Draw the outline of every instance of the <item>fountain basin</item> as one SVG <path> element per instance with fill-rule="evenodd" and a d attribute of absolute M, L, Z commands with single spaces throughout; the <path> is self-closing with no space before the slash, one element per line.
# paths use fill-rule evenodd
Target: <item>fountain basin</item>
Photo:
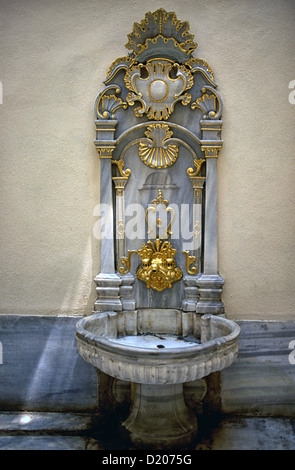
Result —
<path fill-rule="evenodd" d="M 78 351 L 85 360 L 100 370 L 113 377 L 127 381 L 144 384 L 172 384 L 188 382 L 201 378 L 231 365 L 238 353 L 238 339 L 240 332 L 239 326 L 234 322 L 224 318 L 212 315 L 204 315 L 200 318 L 193 313 L 174 309 L 143 309 L 134 311 L 112 312 L 103 312 L 84 318 L 77 323 L 76 332 Z"/>
<path fill-rule="evenodd" d="M 182 449 L 191 444 L 197 435 L 197 420 L 195 415 L 186 405 L 183 394 L 183 384 L 198 379 L 229 366 L 236 358 L 238 351 L 238 338 L 241 330 L 237 324 L 224 318 L 211 315 L 198 316 L 192 312 L 185 312 L 175 309 L 142 309 L 131 311 L 98 313 L 80 320 L 76 326 L 76 333 L 78 350 L 83 359 L 110 376 L 132 383 L 132 405 L 129 417 L 121 424 L 129 433 L 130 438 L 136 447 L 154 449 Z"/>

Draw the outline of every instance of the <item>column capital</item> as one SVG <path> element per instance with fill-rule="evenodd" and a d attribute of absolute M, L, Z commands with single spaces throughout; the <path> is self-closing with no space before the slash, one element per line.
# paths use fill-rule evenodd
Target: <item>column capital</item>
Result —
<path fill-rule="evenodd" d="M 103 147 L 100 143 L 99 145 L 95 145 L 99 156 L 99 158 L 105 159 L 111 159 L 112 157 L 113 152 L 115 148 L 115 146 L 110 146 L 104 145 Z"/>
<path fill-rule="evenodd" d="M 205 158 L 218 158 L 219 154 L 219 151 L 222 147 L 222 145 L 214 143 L 216 144 L 214 145 L 203 145 L 201 146 L 201 150 L 205 152 Z"/>
<path fill-rule="evenodd" d="M 95 120 L 96 130 L 96 139 L 94 143 L 100 158 L 112 158 L 113 151 L 116 147 L 115 133 L 117 122 L 116 120 Z"/>
<path fill-rule="evenodd" d="M 205 152 L 205 158 L 217 158 L 219 150 L 222 148 L 223 142 L 220 137 L 222 128 L 222 120 L 201 120 L 200 123 L 202 134 L 201 146 L 201 150 Z"/>

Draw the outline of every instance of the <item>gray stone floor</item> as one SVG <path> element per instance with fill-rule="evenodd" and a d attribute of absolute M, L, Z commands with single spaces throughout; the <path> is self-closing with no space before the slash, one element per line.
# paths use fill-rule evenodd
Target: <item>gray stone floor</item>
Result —
<path fill-rule="evenodd" d="M 122 439 L 114 422 L 106 416 L 96 418 L 95 423 L 92 416 L 86 414 L 22 412 L 22 413 L 3 412 L 0 416 L 0 450 L 135 450 Z M 189 450 L 295 450 L 295 419 L 281 418 L 247 417 L 223 417 L 209 422 L 203 418 L 200 419 L 199 424 L 201 435 L 197 443 Z"/>

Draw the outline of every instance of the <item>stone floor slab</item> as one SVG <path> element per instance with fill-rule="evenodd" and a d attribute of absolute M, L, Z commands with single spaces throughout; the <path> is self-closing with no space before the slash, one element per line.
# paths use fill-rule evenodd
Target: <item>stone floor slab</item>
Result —
<path fill-rule="evenodd" d="M 209 439 L 200 441 L 196 450 L 295 450 L 295 435 L 291 420 L 287 419 L 273 418 L 258 418 L 231 418 L 223 419 L 215 429 L 214 428 Z"/>
<path fill-rule="evenodd" d="M 0 415 L 0 433 L 12 433 L 32 432 L 36 431 L 40 432 L 55 432 L 60 433 L 64 432 L 73 433 L 81 433 L 92 428 L 92 418 L 90 414 L 76 414 L 70 413 L 48 412 L 2 412 Z"/>
<path fill-rule="evenodd" d="M 6 436 L 0 436 L 0 450 L 69 450 L 85 450 L 87 443 L 87 439 L 83 437 L 75 436 L 28 436 L 30 435 L 22 436 Z"/>
<path fill-rule="evenodd" d="M 78 415 L 67 413 L 31 413 L 0 413 L 0 450 L 121 450 L 135 450 L 119 440 L 115 429 L 109 421 L 96 420 L 96 428 L 90 427 L 93 422 L 91 415 Z M 236 417 L 230 416 L 211 423 L 200 419 L 200 430 L 201 434 L 194 450 L 295 450 L 295 418 L 243 417 Z"/>

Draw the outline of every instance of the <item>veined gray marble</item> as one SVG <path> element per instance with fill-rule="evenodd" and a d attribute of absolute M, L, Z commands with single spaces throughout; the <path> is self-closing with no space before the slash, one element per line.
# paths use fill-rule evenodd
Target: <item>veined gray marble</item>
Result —
<path fill-rule="evenodd" d="M 73 451 L 78 450 L 85 450 L 86 448 L 88 439 L 78 436 L 65 436 L 59 435 L 61 436 L 4 436 L 0 437 L 0 450 L 4 451 L 7 450 L 11 450 L 15 451 L 20 450 L 32 450 L 36 451 L 41 450 L 69 450 Z"/>
<path fill-rule="evenodd" d="M 149 29 L 141 36 L 142 29 L 137 26 L 133 41 L 127 47 L 133 50 L 130 56 L 117 59 L 110 67 L 105 82 L 105 87 L 99 94 L 95 103 L 96 145 L 101 161 L 100 187 L 101 191 L 100 203 L 109 205 L 109 213 L 105 220 L 104 232 L 105 236 L 101 241 L 101 261 L 100 274 L 95 278 L 98 296 L 94 310 L 99 311 L 145 308 L 180 308 L 200 314 L 205 313 L 219 314 L 224 313 L 224 307 L 220 299 L 222 288 L 217 263 L 217 163 L 218 151 L 222 148 L 221 131 L 222 102 L 211 68 L 205 61 L 192 57 L 192 50 L 196 47 L 191 36 L 187 36 L 185 52 L 178 43 L 180 25 L 174 13 L 160 9 L 153 13 L 148 13 Z M 136 274 L 141 262 L 137 253 L 131 254 L 129 271 L 135 282 L 129 283 L 120 270 L 122 266 L 122 256 L 126 257 L 129 251 L 137 252 L 151 237 L 145 218 L 145 210 L 158 196 L 159 189 L 174 212 L 172 231 L 167 237 L 177 252 L 174 259 L 184 275 L 169 287 L 160 292 L 147 286 Z M 119 290 L 115 291 L 112 279 L 107 280 L 107 274 L 116 274 L 123 280 Z M 203 275 L 212 277 L 205 285 L 199 285 L 198 280 Z M 188 256 L 195 257 L 195 261 L 188 265 L 183 251 L 188 251 Z M 162 35 L 168 24 L 169 38 L 163 42 Z M 138 51 L 143 48 L 137 44 L 144 40 L 144 53 Z M 141 213 L 135 215 L 136 205 L 141 207 Z M 183 28 L 188 31 L 188 23 L 184 22 Z M 103 277 L 104 284 L 100 282 L 99 276 Z M 115 186 L 112 192 L 112 178 Z M 189 48 L 189 37 L 192 42 Z"/>
<path fill-rule="evenodd" d="M 241 334 L 239 342 L 239 353 L 237 361 L 229 369 L 222 371 L 222 387 L 221 391 L 222 409 L 225 413 L 236 413 L 245 415 L 276 416 L 295 416 L 295 365 L 289 361 L 291 350 L 288 345 L 295 339 L 295 323 L 288 321 L 242 321 L 238 323 L 241 328 Z"/>
<path fill-rule="evenodd" d="M 75 337 L 75 326 L 79 317 L 66 317 L 14 315 L 0 315 L 0 339 L 3 345 L 3 362 L 0 366 L 0 405 L 2 410 L 17 410 L 59 412 L 95 412 L 98 406 L 98 386 L 96 369 L 82 359 L 78 353 Z M 265 321 L 238 321 L 241 328 L 238 357 L 232 365 L 221 373 L 220 393 L 221 397 L 221 412 L 228 414 L 295 417 L 295 365 L 290 364 L 289 359 L 290 352 L 289 343 L 295 339 L 295 322 Z M 207 394 L 206 384 L 191 382 L 183 385 L 186 402 L 201 413 L 203 408 L 201 402 Z M 119 406 L 121 402 L 130 400 L 130 384 L 117 380 L 113 387 L 115 403 Z M 193 313 L 189 312 L 187 319 L 183 318 L 188 332 L 191 327 L 190 317 Z M 132 331 L 131 323 L 128 330 Z"/>
<path fill-rule="evenodd" d="M 0 366 L 0 408 L 4 410 L 79 411 L 95 410 L 97 406 L 97 375 L 95 369 L 83 361 L 77 351 L 75 339 L 75 326 L 79 317 L 75 316 L 71 317 L 12 315 L 0 315 L 0 337 L 3 347 L 3 362 Z"/>

